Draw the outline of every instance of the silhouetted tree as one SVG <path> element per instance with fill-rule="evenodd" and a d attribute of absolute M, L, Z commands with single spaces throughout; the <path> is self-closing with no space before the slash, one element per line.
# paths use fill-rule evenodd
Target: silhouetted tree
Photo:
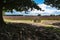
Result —
<path fill-rule="evenodd" d="M 45 0 L 45 2 L 44 3 L 48 5 L 51 5 L 53 7 L 57 7 L 55 8 L 60 9 L 60 0 Z"/>
<path fill-rule="evenodd" d="M 2 16 L 3 16 L 2 10 L 3 11 L 11 11 L 11 13 L 14 8 L 16 11 L 27 11 L 30 7 L 32 11 L 33 7 L 34 8 L 38 10 L 40 10 L 42 9 L 38 7 L 36 3 L 32 0 L 0 0 L 0 28 L 4 23 L 5 25 L 5 23 Z"/>
<path fill-rule="evenodd" d="M 50 16 L 56 16 L 52 14 L 51 14 Z"/>
<path fill-rule="evenodd" d="M 59 16 L 60 16 L 60 15 L 56 15 Z"/>
<path fill-rule="evenodd" d="M 38 16 L 41 16 L 41 14 L 38 14 Z"/>

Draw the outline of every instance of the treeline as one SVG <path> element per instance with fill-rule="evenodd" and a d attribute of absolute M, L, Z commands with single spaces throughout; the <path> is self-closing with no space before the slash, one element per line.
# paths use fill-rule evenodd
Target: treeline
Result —
<path fill-rule="evenodd" d="M 5 16 L 30 16 L 28 15 L 2 15 Z M 60 16 L 60 15 L 54 15 L 50 14 L 52 15 L 43 15 L 46 16 Z M 36 15 L 39 16 L 43 16 L 40 14 Z M 31 16 L 32 16 L 32 15 L 31 14 Z"/>
<path fill-rule="evenodd" d="M 50 14 L 52 15 L 48 15 L 49 16 L 60 16 L 60 15 L 54 15 Z M 43 16 L 40 14 L 36 15 L 39 16 Z M 43 15 L 46 16 L 47 16 L 47 15 Z"/>
<path fill-rule="evenodd" d="M 5 16 L 24 16 L 22 15 L 2 15 Z"/>

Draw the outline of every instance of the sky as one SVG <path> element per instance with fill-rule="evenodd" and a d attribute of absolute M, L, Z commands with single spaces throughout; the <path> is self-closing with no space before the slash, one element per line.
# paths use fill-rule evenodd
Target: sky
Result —
<path fill-rule="evenodd" d="M 15 11 L 17 10 L 13 10 L 14 12 L 13 13 L 9 12 L 6 12 L 6 15 L 30 15 L 37 16 L 39 14 L 43 15 L 41 16 L 48 15 L 46 16 L 51 15 L 60 15 L 60 10 L 57 10 L 54 6 L 53 8 L 50 6 L 43 3 L 45 1 L 43 0 L 34 0 L 41 9 L 45 11 L 35 10 L 37 9 L 35 9 L 31 11 L 30 12 L 30 8 L 27 13 L 29 14 L 26 14 L 25 11 L 19 12 Z"/>
<path fill-rule="evenodd" d="M 45 0 L 33 0 L 38 4 L 42 4 L 44 1 Z"/>

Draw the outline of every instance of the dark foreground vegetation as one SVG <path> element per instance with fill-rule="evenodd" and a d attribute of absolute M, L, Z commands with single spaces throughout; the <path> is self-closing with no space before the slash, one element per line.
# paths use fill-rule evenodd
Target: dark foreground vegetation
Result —
<path fill-rule="evenodd" d="M 51 25 L 59 26 L 60 28 L 60 22 L 56 22 L 58 23 L 54 23 Z"/>
<path fill-rule="evenodd" d="M 32 25 L 20 23 L 8 23 L 7 25 L 2 27 L 1 29 L 0 27 L 0 40 L 60 40 L 60 28 L 47 27 L 41 27 L 43 26 L 39 27 Z"/>

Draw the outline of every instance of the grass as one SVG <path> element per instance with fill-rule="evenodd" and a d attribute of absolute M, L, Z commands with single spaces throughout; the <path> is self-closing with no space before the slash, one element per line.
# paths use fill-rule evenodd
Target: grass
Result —
<path fill-rule="evenodd" d="M 5 22 L 9 22 L 18 23 L 26 23 L 34 25 L 39 26 L 51 27 L 58 27 L 53 25 L 46 23 L 48 24 L 44 24 L 45 21 L 48 21 L 46 20 L 41 20 L 37 22 L 35 22 L 32 20 L 16 20 L 8 19 L 4 19 Z M 54 19 L 53 21 L 55 21 Z M 60 21 L 60 20 L 59 19 L 59 21 Z"/>
<path fill-rule="evenodd" d="M 21 39 L 21 40 L 35 40 L 36 39 L 36 40 L 60 40 L 60 28 L 55 28 L 55 27 L 42 27 L 41 25 L 40 27 L 34 26 L 34 25 L 26 24 L 26 23 L 24 24 L 24 23 L 9 23 L 4 27 L 4 29 L 2 29 L 3 32 L 0 32 L 1 34 L 0 34 L 0 38 L 4 39 L 4 40 L 9 40 L 10 39 L 10 40 L 18 40 L 18 39 Z M 22 38 L 21 37 L 22 36 Z M 8 37 L 7 37 L 8 36 Z M 23 39 L 22 38 L 23 38 Z"/>
<path fill-rule="evenodd" d="M 8 19 L 4 19 L 5 22 L 14 22 L 18 23 L 23 22 L 29 22 L 29 23 L 34 21 L 32 20 L 14 20 Z"/>
<path fill-rule="evenodd" d="M 48 25 L 47 27 L 39 26 L 38 28 L 37 26 L 34 25 L 26 24 L 26 23 L 7 23 L 8 24 L 1 28 L 1 30 L 0 30 L 0 39 L 2 40 L 3 39 L 3 40 L 18 40 L 18 39 L 21 39 L 21 40 L 60 40 L 60 28 L 52 27 L 53 26 L 49 27 L 50 25 Z M 7 19 L 4 19 L 7 22 L 13 21 L 9 19 L 7 20 Z M 15 20 L 16 22 L 21 20 Z M 31 20 L 27 20 L 27 21 L 31 21 Z M 24 21 L 26 21 L 25 19 Z M 27 22 L 30 23 L 30 22 Z M 14 20 L 13 20 L 14 21 Z M 22 36 L 22 37 L 21 36 Z"/>

